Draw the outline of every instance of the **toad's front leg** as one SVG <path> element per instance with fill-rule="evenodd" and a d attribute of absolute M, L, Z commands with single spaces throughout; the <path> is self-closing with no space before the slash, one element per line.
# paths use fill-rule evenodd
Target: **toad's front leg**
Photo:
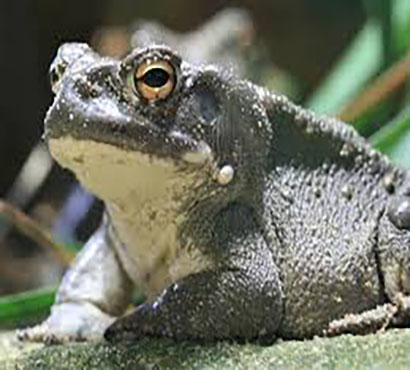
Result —
<path fill-rule="evenodd" d="M 130 280 L 122 268 L 115 252 L 109 243 L 106 236 L 105 225 L 103 225 L 91 238 L 78 256 L 75 264 L 65 275 L 57 293 L 55 302 L 52 307 L 50 316 L 41 324 L 18 332 L 18 337 L 23 340 L 46 342 L 61 342 L 73 340 L 99 339 L 107 327 L 114 321 L 117 316 L 122 314 L 129 302 L 133 286 Z"/>
<path fill-rule="evenodd" d="M 239 206 L 233 206 L 216 220 L 217 227 L 211 232 L 213 241 L 212 249 L 217 255 L 218 262 L 212 270 L 207 270 L 188 276 L 173 284 L 152 302 L 141 305 L 132 313 L 116 321 L 105 333 L 105 338 L 110 341 L 135 340 L 145 336 L 171 337 L 177 339 L 184 339 L 188 338 L 206 340 L 233 338 L 273 338 L 280 323 L 282 314 L 282 292 L 277 268 L 273 263 L 271 254 L 250 213 Z"/>

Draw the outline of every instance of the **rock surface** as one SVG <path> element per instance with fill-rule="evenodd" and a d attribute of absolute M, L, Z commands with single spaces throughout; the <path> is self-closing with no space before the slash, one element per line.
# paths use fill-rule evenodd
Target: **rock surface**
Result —
<path fill-rule="evenodd" d="M 16 341 L 13 333 L 9 332 L 0 334 L 0 369 L 28 369 L 32 370 L 43 369 L 111 369 L 235 369 L 273 369 L 345 368 L 400 369 L 410 367 L 410 329 L 398 329 L 379 334 L 363 336 L 344 335 L 332 338 L 316 338 L 304 341 L 277 341 L 274 345 L 267 346 L 220 343 L 203 345 L 187 343 L 176 344 L 169 340 L 144 340 L 133 345 L 122 345 L 112 346 L 107 344 L 77 343 L 62 345 L 45 346 L 37 344 L 21 344 Z"/>

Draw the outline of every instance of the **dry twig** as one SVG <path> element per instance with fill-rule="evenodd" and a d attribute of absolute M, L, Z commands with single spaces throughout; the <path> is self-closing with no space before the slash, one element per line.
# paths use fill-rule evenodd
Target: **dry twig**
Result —
<path fill-rule="evenodd" d="M 359 117 L 365 112 L 387 98 L 392 93 L 402 86 L 407 80 L 410 75 L 410 53 L 408 53 L 405 58 L 397 62 L 393 66 L 383 73 L 363 92 L 351 102 L 351 103 L 344 107 L 338 115 L 342 120 L 350 122 L 353 121 Z"/>
<path fill-rule="evenodd" d="M 0 217 L 6 218 L 6 221 L 14 226 L 22 233 L 34 241 L 47 252 L 50 252 L 63 267 L 67 266 L 73 258 L 73 255 L 67 252 L 61 244 L 53 240 L 48 232 L 46 231 L 31 218 L 10 204 L 0 199 Z"/>

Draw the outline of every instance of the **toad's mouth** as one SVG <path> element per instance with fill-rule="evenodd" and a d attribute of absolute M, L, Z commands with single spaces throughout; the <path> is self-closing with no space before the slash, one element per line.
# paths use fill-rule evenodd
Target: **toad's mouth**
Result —
<path fill-rule="evenodd" d="M 110 100 L 103 97 L 93 99 L 92 103 L 83 101 L 77 97 L 66 94 L 56 98 L 46 115 L 44 137 L 47 142 L 54 141 L 54 142 L 69 138 L 74 141 L 86 141 L 90 143 L 111 145 L 124 152 L 137 152 L 143 155 L 181 165 L 191 164 L 202 165 L 211 162 L 213 158 L 212 151 L 207 143 L 175 128 L 168 129 L 154 125 L 150 121 L 139 115 L 135 111 L 131 112 L 119 107 Z"/>
<path fill-rule="evenodd" d="M 44 138 L 48 144 L 52 155 L 55 156 L 52 148 L 59 142 L 65 143 L 71 142 L 73 148 L 82 147 L 82 144 L 76 145 L 79 143 L 99 144 L 99 148 L 112 147 L 125 154 L 130 153 L 138 154 L 142 158 L 148 158 L 152 161 L 156 160 L 170 163 L 176 166 L 196 165 L 199 166 L 212 163 L 213 159 L 212 150 L 206 142 L 202 140 L 196 140 L 177 130 L 173 130 L 165 134 L 153 130 L 143 125 L 130 125 L 126 128 L 113 125 L 108 128 L 103 124 L 98 124 L 94 125 L 91 121 L 79 126 L 81 127 L 71 127 L 71 129 L 63 129 L 57 133 L 47 129 L 44 135 Z M 72 158 L 80 158 L 81 155 L 74 156 Z"/>

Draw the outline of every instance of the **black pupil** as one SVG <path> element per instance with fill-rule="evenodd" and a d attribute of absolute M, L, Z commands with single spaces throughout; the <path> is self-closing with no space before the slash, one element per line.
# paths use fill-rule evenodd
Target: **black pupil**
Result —
<path fill-rule="evenodd" d="M 158 88 L 164 86 L 168 81 L 170 76 L 169 76 L 168 72 L 163 69 L 159 68 L 154 68 L 145 73 L 142 78 L 143 82 L 147 85 L 153 88 Z"/>

